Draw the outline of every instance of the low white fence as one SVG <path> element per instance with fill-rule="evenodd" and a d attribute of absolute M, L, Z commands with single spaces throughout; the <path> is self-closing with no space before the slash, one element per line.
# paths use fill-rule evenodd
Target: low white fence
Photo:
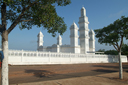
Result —
<path fill-rule="evenodd" d="M 32 51 L 16 50 L 9 50 L 9 64 L 16 65 L 28 65 L 43 64 L 68 64 L 83 63 L 107 63 L 118 62 L 118 56 L 112 55 L 100 55 L 96 54 L 88 55 L 82 54 L 66 53 L 60 53 L 46 52 Z M 127 62 L 127 58 L 126 56 L 122 56 L 122 58 L 121 56 L 122 62 Z"/>

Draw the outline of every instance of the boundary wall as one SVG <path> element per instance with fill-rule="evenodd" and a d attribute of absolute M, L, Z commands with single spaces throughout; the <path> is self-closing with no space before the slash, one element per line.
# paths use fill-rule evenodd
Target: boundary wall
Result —
<path fill-rule="evenodd" d="M 70 64 L 85 63 L 114 63 L 118 62 L 118 56 L 116 55 L 106 55 L 94 54 L 86 55 L 88 54 L 83 54 L 67 53 L 60 53 L 48 52 L 32 51 L 16 50 L 9 50 L 9 64 L 14 65 L 34 65 L 38 64 L 36 65 L 43 64 Z M 127 56 L 122 55 L 121 57 L 122 61 L 123 62 L 127 62 Z"/>

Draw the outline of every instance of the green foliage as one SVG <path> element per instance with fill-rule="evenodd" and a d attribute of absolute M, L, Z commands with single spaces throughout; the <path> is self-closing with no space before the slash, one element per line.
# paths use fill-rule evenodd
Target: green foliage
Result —
<path fill-rule="evenodd" d="M 100 49 L 96 52 L 105 52 L 105 49 Z"/>
<path fill-rule="evenodd" d="M 116 20 L 117 21 L 113 21 L 115 22 L 111 24 L 106 27 L 104 27 L 100 29 L 96 29 L 95 32 L 96 36 L 98 39 L 98 41 L 100 44 L 105 43 L 106 45 L 110 44 L 108 45 L 113 45 L 116 50 L 119 51 L 120 51 L 123 41 L 124 36 L 127 40 L 128 36 L 127 37 L 128 32 L 128 23 L 127 25 L 128 21 L 128 17 L 126 17 L 122 16 L 121 18 Z M 118 42 L 121 41 L 120 44 L 120 46 Z"/>
<path fill-rule="evenodd" d="M 121 48 L 122 52 L 120 52 L 124 55 L 127 55 L 128 57 L 128 44 L 123 44 L 122 46 L 122 50 Z"/>
<path fill-rule="evenodd" d="M 100 49 L 96 52 L 104 52 L 104 54 L 111 55 L 118 55 L 118 51 L 114 50 L 109 50 L 105 51 L 105 49 Z"/>
<path fill-rule="evenodd" d="M 104 54 L 111 55 L 118 55 L 118 51 L 114 50 L 108 50 L 104 52 Z"/>
<path fill-rule="evenodd" d="M 24 29 L 27 28 L 28 30 L 32 28 L 33 25 L 36 25 L 38 27 L 44 27 L 44 29 L 47 29 L 50 34 L 51 32 L 54 37 L 56 33 L 57 32 L 61 34 L 63 34 L 66 30 L 67 27 L 65 23 L 64 22 L 63 17 L 59 17 L 56 12 L 56 8 L 55 7 L 56 5 L 61 6 L 65 6 L 71 3 L 71 1 L 69 0 L 1 0 L 0 3 L 0 10 L 2 7 L 3 3 L 6 3 L 7 8 L 6 11 L 6 20 L 10 20 L 11 22 L 15 24 L 14 22 L 18 22 L 18 23 L 20 27 L 20 29 Z M 16 20 L 19 19 L 21 20 Z"/>
<path fill-rule="evenodd" d="M 122 72 L 123 72 L 122 68 L 121 55 L 121 50 L 123 42 L 123 38 L 124 38 L 128 39 L 128 35 L 127 37 L 128 31 L 128 17 L 126 17 L 122 16 L 121 18 L 116 20 L 117 21 L 113 21 L 115 22 L 111 24 L 106 27 L 104 27 L 101 29 L 99 29 L 95 30 L 96 37 L 98 38 L 98 41 L 100 44 L 105 43 L 107 46 L 107 44 L 112 45 L 113 45 L 116 50 L 118 51 L 119 57 L 119 78 L 122 79 L 123 79 Z M 120 45 L 119 43 L 120 41 Z"/>

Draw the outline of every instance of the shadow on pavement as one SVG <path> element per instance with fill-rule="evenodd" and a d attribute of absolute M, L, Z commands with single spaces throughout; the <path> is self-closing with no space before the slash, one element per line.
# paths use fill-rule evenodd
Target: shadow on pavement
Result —
<path fill-rule="evenodd" d="M 14 84 L 25 83 L 34 82 L 45 81 L 54 80 L 61 79 L 74 78 L 88 76 L 95 76 L 100 74 L 104 74 L 104 72 L 91 71 L 85 72 L 74 73 L 60 74 L 56 74 L 52 72 L 45 70 L 28 70 L 24 71 L 27 73 L 31 73 L 34 75 L 31 76 L 21 77 L 14 79 L 10 79 L 10 84 Z"/>
<path fill-rule="evenodd" d="M 24 72 L 29 73 L 33 73 L 33 76 L 37 77 L 44 80 L 41 81 L 49 80 L 62 79 L 69 78 L 78 77 L 89 76 L 93 76 L 106 73 L 115 72 L 117 71 L 110 71 L 99 69 L 101 70 L 96 70 L 84 72 L 74 73 L 58 74 L 56 74 L 52 72 L 45 70 L 27 70 Z"/>
<path fill-rule="evenodd" d="M 27 67 L 26 69 L 24 65 L 24 67 L 21 66 L 19 69 L 20 69 L 22 67 L 23 75 L 27 75 L 25 76 L 14 77 L 10 78 L 10 84 L 28 83 L 31 82 L 47 81 L 52 80 L 63 79 L 72 78 L 76 78 L 90 76 L 97 76 L 101 74 L 111 73 L 114 72 L 118 72 L 118 64 L 115 64 L 114 62 L 114 66 L 111 62 L 111 64 L 87 64 L 73 65 L 69 66 L 71 65 L 57 65 L 57 67 L 49 66 L 48 67 L 46 66 L 41 67 L 33 66 L 27 66 Z M 124 63 L 123 68 L 124 68 L 127 73 L 128 71 L 128 64 L 125 65 Z M 74 69 L 72 70 L 71 70 L 72 72 L 73 73 L 68 73 L 69 70 L 69 72 L 71 71 L 69 69 Z M 82 70 L 83 69 L 86 71 L 79 71 L 77 70 Z M 18 68 L 17 66 L 15 69 L 13 68 L 14 70 L 13 71 Z M 49 69 L 48 71 L 48 68 L 52 68 L 54 69 Z M 65 72 L 64 74 L 60 72 Z M 21 71 L 19 70 L 16 72 Z M 59 74 L 57 73 L 58 71 L 59 73 Z M 43 71 L 42 69 L 43 67 Z M 67 71 L 67 72 L 66 72 L 65 71 Z"/>
<path fill-rule="evenodd" d="M 54 73 L 50 71 L 44 70 L 26 70 L 25 73 L 33 73 L 34 76 L 42 78 L 40 77 L 48 77 L 52 75 L 54 75 Z"/>
<path fill-rule="evenodd" d="M 112 71 L 117 72 L 119 68 L 118 63 L 116 64 L 116 66 L 111 66 L 108 64 L 108 65 L 93 65 L 93 67 L 103 67 L 103 68 L 106 68 L 111 70 L 111 69 L 114 69 L 114 70 L 112 70 Z M 127 72 L 128 71 L 128 65 L 127 64 L 123 64 L 123 71 L 126 71 Z M 105 70 L 97 69 L 97 71 L 99 70 L 99 71 L 103 71 L 106 72 Z M 113 63 L 114 64 L 114 63 Z M 109 70 L 108 70 L 109 71 Z M 110 72 L 111 72 L 111 71 Z"/>
<path fill-rule="evenodd" d="M 106 73 L 119 72 L 115 70 L 110 70 L 100 69 L 96 69 L 98 70 L 93 70 L 93 71 Z"/>

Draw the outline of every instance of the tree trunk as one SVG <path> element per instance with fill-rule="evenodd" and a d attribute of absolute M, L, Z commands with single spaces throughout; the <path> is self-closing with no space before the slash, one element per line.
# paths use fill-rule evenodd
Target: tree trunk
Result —
<path fill-rule="evenodd" d="M 123 79 L 123 71 L 121 58 L 121 51 L 120 49 L 118 60 L 119 58 L 119 78 L 122 79 Z"/>
<path fill-rule="evenodd" d="M 4 56 L 2 63 L 2 79 L 1 77 L 2 81 L 2 84 L 0 85 L 9 85 L 8 76 L 8 32 L 5 30 L 2 34 L 2 49 Z"/>

